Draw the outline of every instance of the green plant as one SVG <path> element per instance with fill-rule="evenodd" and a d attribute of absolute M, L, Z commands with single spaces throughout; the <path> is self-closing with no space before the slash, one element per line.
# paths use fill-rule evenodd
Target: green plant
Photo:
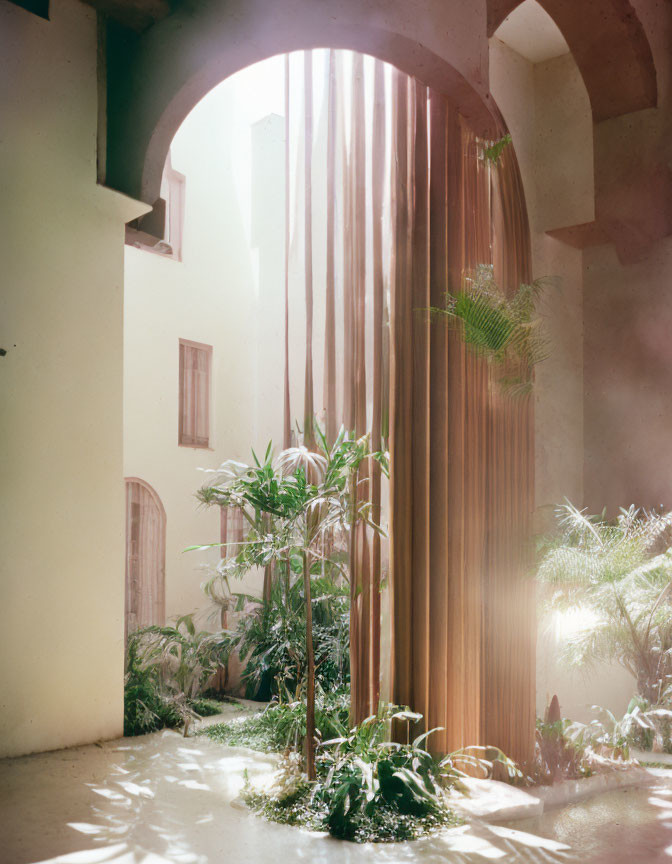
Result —
<path fill-rule="evenodd" d="M 442 788 L 441 765 L 421 746 L 432 731 L 422 734 L 407 746 L 385 740 L 389 720 L 417 722 L 422 716 L 388 706 L 383 708 L 347 733 L 325 742 L 318 751 L 316 783 L 307 783 L 296 764 L 286 765 L 274 790 L 267 794 L 247 790 L 246 799 L 252 809 L 274 820 L 328 831 L 334 836 L 357 842 L 382 842 L 409 839 L 428 833 L 444 825 L 458 824 L 459 820 L 449 808 Z"/>
<path fill-rule="evenodd" d="M 588 724 L 576 722 L 570 725 L 567 730 L 568 736 L 582 746 L 590 746 L 597 755 L 629 760 L 631 746 L 647 750 L 655 749 L 662 751 L 670 742 L 670 722 L 672 718 L 672 710 L 658 706 L 650 707 L 642 697 L 634 696 L 623 717 L 619 719 L 610 710 L 597 706 L 591 706 L 597 716 Z"/>
<path fill-rule="evenodd" d="M 228 587 L 230 575 L 241 575 L 254 565 L 263 567 L 271 577 L 264 589 L 264 604 L 271 602 L 273 570 L 280 580 L 288 600 L 295 570 L 302 583 L 305 614 L 305 689 L 307 709 L 306 759 L 309 778 L 315 778 L 314 749 L 314 728 L 316 667 L 313 626 L 312 578 L 327 566 L 347 578 L 347 570 L 324 538 L 347 534 L 360 521 L 364 521 L 376 530 L 381 530 L 370 519 L 370 505 L 357 496 L 357 474 L 363 461 L 376 458 L 385 466 L 385 455 L 371 452 L 367 435 L 359 439 L 351 438 L 342 429 L 331 447 L 319 426 L 315 424 L 318 453 L 303 446 L 284 450 L 274 461 L 270 444 L 261 463 L 254 454 L 254 466 L 231 462 L 224 463 L 214 482 L 199 490 L 198 497 L 203 503 L 239 508 L 250 527 L 247 539 L 232 562 L 223 562 L 213 581 L 224 581 Z"/>
<path fill-rule="evenodd" d="M 485 142 L 482 150 L 483 158 L 487 161 L 494 165 L 497 165 L 505 149 L 512 141 L 511 133 L 506 133 L 504 136 L 497 140 L 489 142 Z"/>
<path fill-rule="evenodd" d="M 263 711 L 207 727 L 200 733 L 218 742 L 232 746 L 242 746 L 265 752 L 283 752 L 291 748 L 300 751 L 306 730 L 306 705 L 302 700 L 292 702 L 272 703 Z M 350 704 L 347 690 L 341 690 L 325 692 L 318 688 L 316 699 L 315 724 L 317 738 L 323 740 L 347 734 Z"/>
<path fill-rule="evenodd" d="M 463 782 L 465 778 L 476 776 L 482 779 L 496 779 L 515 784 L 523 781 L 523 774 L 515 762 L 496 746 L 469 745 L 445 755 L 439 764 L 442 782 L 458 790 L 464 790 Z"/>
<path fill-rule="evenodd" d="M 141 642 L 142 636 L 141 632 L 131 633 L 128 639 L 126 653 L 124 688 L 124 735 L 131 736 L 144 734 L 166 727 L 176 727 L 181 725 L 181 717 L 170 695 L 163 690 L 158 667 L 153 664 L 145 665 Z"/>
<path fill-rule="evenodd" d="M 264 604 L 260 599 L 241 594 L 236 595 L 239 610 L 244 602 L 256 601 L 253 611 L 241 618 L 229 638 L 230 650 L 235 650 L 245 662 L 243 674 L 247 697 L 267 702 L 274 696 L 292 701 L 300 695 L 304 683 L 306 664 L 305 635 L 305 606 L 302 581 L 296 580 L 286 589 L 278 579 L 273 583 L 268 601 Z M 349 597 L 346 585 L 340 584 L 327 577 L 313 576 L 313 638 L 317 684 L 326 689 L 342 687 L 349 682 Z"/>
<path fill-rule="evenodd" d="M 200 696 L 192 700 L 192 706 L 196 714 L 200 717 L 216 716 L 222 712 L 222 702 L 220 699 L 212 698 L 207 698 L 203 696 Z"/>
<path fill-rule="evenodd" d="M 585 624 L 566 640 L 562 657 L 572 665 L 581 666 L 607 661 L 619 662 L 636 680 L 639 694 L 650 706 L 666 706 L 672 675 L 672 550 L 668 549 L 672 518 L 672 514 L 645 513 L 632 508 L 621 510 L 616 520 L 610 522 L 603 516 L 589 516 L 568 503 L 559 510 L 560 535 L 549 542 L 538 569 L 538 578 L 547 588 L 547 606 L 554 610 L 581 609 L 588 613 Z"/>
<path fill-rule="evenodd" d="M 192 615 L 185 615 L 178 619 L 175 627 L 152 626 L 141 628 L 129 635 L 127 643 L 125 685 L 125 735 L 141 734 L 163 726 L 183 725 L 185 737 L 192 720 L 199 715 L 198 706 L 207 711 L 209 707 L 198 700 L 209 679 L 224 661 L 228 650 L 225 634 L 196 631 Z"/>
<path fill-rule="evenodd" d="M 433 318 L 446 318 L 459 327 L 464 341 L 471 349 L 485 357 L 492 365 L 500 368 L 499 383 L 503 390 L 511 394 L 521 395 L 530 391 L 532 384 L 531 372 L 534 366 L 548 356 L 548 341 L 544 331 L 542 319 L 535 312 L 538 299 L 543 289 L 542 281 L 521 285 L 513 296 L 509 297 L 500 288 L 495 280 L 492 265 L 481 265 L 465 278 L 460 292 L 446 294 L 446 307 L 430 309 Z"/>
<path fill-rule="evenodd" d="M 570 720 L 562 719 L 551 722 L 545 722 L 538 719 L 536 728 L 535 749 L 535 760 L 531 773 L 532 779 L 535 783 L 550 784 L 567 779 L 575 779 L 590 775 L 592 770 L 586 757 L 586 743 L 573 735 L 573 728 Z"/>

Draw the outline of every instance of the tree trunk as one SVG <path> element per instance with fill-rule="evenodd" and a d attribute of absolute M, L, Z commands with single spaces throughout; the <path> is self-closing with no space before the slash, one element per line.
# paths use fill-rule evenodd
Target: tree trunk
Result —
<path fill-rule="evenodd" d="M 308 778 L 311 782 L 316 779 L 315 766 L 315 666 L 313 644 L 310 568 L 308 554 L 304 550 L 303 556 L 304 600 L 306 607 L 306 638 L 307 672 L 306 711 L 306 763 Z"/>
<path fill-rule="evenodd" d="M 291 583 L 290 585 L 291 571 L 291 558 L 288 553 L 286 560 L 285 567 L 285 598 L 287 607 L 289 610 L 290 593 Z"/>

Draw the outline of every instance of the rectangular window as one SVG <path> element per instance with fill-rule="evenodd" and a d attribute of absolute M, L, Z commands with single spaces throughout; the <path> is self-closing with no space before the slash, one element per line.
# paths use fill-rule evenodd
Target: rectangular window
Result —
<path fill-rule="evenodd" d="M 126 225 L 126 244 L 161 255 L 182 262 L 185 209 L 186 183 L 185 176 L 172 168 L 171 155 L 169 150 L 163 173 L 160 190 L 160 197 L 151 212 Z"/>
<path fill-rule="evenodd" d="M 179 344 L 179 418 L 178 443 L 182 446 L 208 448 L 210 443 L 210 431 L 209 427 L 212 353 L 212 346 L 180 339 Z"/>

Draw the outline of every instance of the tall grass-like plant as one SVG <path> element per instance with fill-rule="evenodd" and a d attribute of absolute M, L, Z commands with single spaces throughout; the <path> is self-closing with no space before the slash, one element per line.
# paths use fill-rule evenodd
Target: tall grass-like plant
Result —
<path fill-rule="evenodd" d="M 672 514 L 647 513 L 634 508 L 622 509 L 615 520 L 609 521 L 603 516 L 591 516 L 568 503 L 559 509 L 560 535 L 549 544 L 539 566 L 538 577 L 547 587 L 547 604 L 553 609 L 583 609 L 590 613 L 587 623 L 567 640 L 563 649 L 564 659 L 576 667 L 602 662 L 617 662 L 636 678 L 638 693 L 652 706 L 668 699 L 672 676 L 672 551 L 669 547 L 672 534 Z"/>

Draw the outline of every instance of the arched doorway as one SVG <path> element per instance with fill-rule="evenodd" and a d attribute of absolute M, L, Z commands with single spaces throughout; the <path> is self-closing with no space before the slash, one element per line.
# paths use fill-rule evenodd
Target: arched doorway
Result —
<path fill-rule="evenodd" d="M 157 493 L 149 484 L 137 477 L 130 477 L 125 479 L 126 503 L 126 556 L 125 579 L 125 635 L 140 627 L 150 625 L 162 625 L 165 620 L 165 551 L 166 517 L 165 510 Z"/>
<path fill-rule="evenodd" d="M 355 717 L 374 712 L 387 666 L 391 697 L 448 730 L 436 747 L 449 751 L 468 743 L 493 743 L 524 761 L 533 739 L 533 646 L 529 594 L 521 587 L 514 537 L 525 536 L 532 503 L 532 432 L 528 400 L 515 405 L 492 397 L 487 368 L 422 312 L 445 303 L 444 292 L 459 289 L 463 275 L 482 265 L 492 267 L 507 288 L 529 280 L 529 242 L 525 204 L 513 148 L 493 165 L 483 155 L 485 143 L 446 96 L 374 57 L 332 49 L 317 49 L 265 60 L 225 82 L 196 107 L 172 142 L 173 163 L 186 178 L 185 255 L 172 280 L 189 293 L 189 333 L 184 333 L 185 315 L 171 315 L 165 291 L 153 333 L 165 336 L 166 357 L 182 335 L 213 346 L 213 457 L 200 453 L 194 467 L 248 458 L 249 446 L 291 445 L 293 428 L 310 448 L 313 416 L 324 417 L 327 440 L 332 440 L 341 424 L 359 436 L 370 434 L 374 450 L 390 450 L 391 493 L 387 496 L 376 466 L 358 481 L 358 496 L 375 514 L 389 500 L 390 567 L 385 567 L 385 548 L 362 527 L 348 552 L 351 593 L 350 662 Z M 155 255 L 141 267 L 142 251 L 128 249 L 127 315 L 150 308 L 167 273 Z M 136 362 L 164 353 L 162 349 L 148 351 L 139 318 L 125 330 L 138 333 Z M 144 412 L 141 427 L 154 452 L 170 425 L 170 416 L 151 433 Z M 391 615 L 381 615 L 381 588 L 389 572 Z M 499 723 L 516 705 L 517 738 Z M 157 370 L 142 372 L 128 355 L 125 364 L 140 381 Z M 172 436 L 161 463 L 168 467 L 177 456 Z M 162 405 L 175 405 L 175 392 L 154 391 Z M 169 498 L 172 531 L 185 525 Z M 263 94 L 263 106 L 253 110 L 251 94 Z M 148 291 L 147 302 L 134 307 L 132 299 Z M 240 208 L 249 197 L 249 225 Z M 250 259 L 259 255 L 259 283 Z M 190 501 L 193 485 L 185 486 L 182 500 Z M 278 104 L 266 103 L 274 86 Z"/>

